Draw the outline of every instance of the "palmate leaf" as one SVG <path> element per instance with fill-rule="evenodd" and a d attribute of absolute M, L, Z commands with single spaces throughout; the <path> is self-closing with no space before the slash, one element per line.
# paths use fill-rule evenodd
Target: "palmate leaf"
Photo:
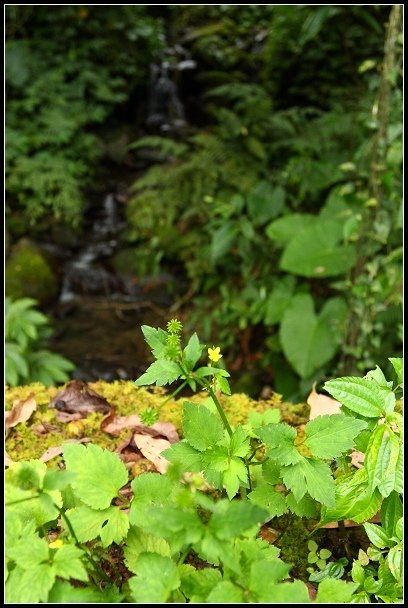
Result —
<path fill-rule="evenodd" d="M 219 440 L 223 438 L 224 432 L 222 424 L 216 416 L 209 411 L 207 407 L 187 402 L 183 403 L 183 424 L 184 436 L 190 445 L 198 450 L 203 451 L 210 447 L 214 446 Z"/>
<path fill-rule="evenodd" d="M 220 604 L 229 603 L 244 603 L 243 591 L 237 586 L 228 580 L 223 580 L 215 585 L 210 592 L 206 598 L 205 603 L 222 603 Z"/>
<path fill-rule="evenodd" d="M 6 584 L 6 603 L 15 604 L 47 603 L 48 598 L 48 594 L 54 583 L 56 575 L 52 567 L 47 563 L 43 563 L 26 570 L 18 567 L 11 571 Z"/>
<path fill-rule="evenodd" d="M 266 483 L 256 487 L 253 491 L 248 494 L 248 498 L 255 504 L 267 510 L 271 517 L 277 517 L 284 514 L 288 511 L 288 507 L 286 503 L 285 496 L 278 492 L 272 485 Z"/>
<path fill-rule="evenodd" d="M 313 456 L 324 459 L 334 459 L 353 447 L 354 443 L 354 438 L 367 426 L 367 422 L 341 414 L 319 416 L 306 424 L 305 431 L 306 438 L 305 443 L 310 450 Z"/>
<path fill-rule="evenodd" d="M 161 358 L 158 359 L 149 366 L 145 373 L 134 382 L 138 386 L 148 385 L 156 383 L 157 386 L 163 386 L 167 384 L 170 384 L 179 378 L 183 373 L 181 367 L 176 362 Z"/>
<path fill-rule="evenodd" d="M 324 603 L 328 604 L 343 603 L 349 603 L 352 595 L 359 584 L 331 578 L 325 578 L 319 585 L 315 603 Z"/>
<path fill-rule="evenodd" d="M 124 548 L 124 553 L 125 563 L 130 571 L 136 573 L 137 567 L 137 561 L 140 555 L 141 554 L 147 552 L 156 553 L 165 556 L 170 556 L 171 554 L 169 545 L 166 540 L 155 535 L 146 532 L 136 527 L 132 526 L 126 538 L 126 545 Z"/>
<path fill-rule="evenodd" d="M 82 550 L 75 546 L 71 545 L 64 545 L 57 550 L 54 556 L 52 567 L 56 575 L 62 578 L 68 579 L 72 578 L 84 582 L 88 581 L 88 575 L 84 566 L 81 560 L 84 554 Z"/>
<path fill-rule="evenodd" d="M 71 483 L 78 497 L 85 503 L 95 509 L 105 509 L 110 506 L 112 500 L 118 493 L 119 489 L 128 482 L 128 473 L 125 466 L 117 455 L 96 445 L 91 444 L 87 447 L 77 444 L 64 444 L 63 455 L 68 471 L 75 473 L 75 478 Z"/>

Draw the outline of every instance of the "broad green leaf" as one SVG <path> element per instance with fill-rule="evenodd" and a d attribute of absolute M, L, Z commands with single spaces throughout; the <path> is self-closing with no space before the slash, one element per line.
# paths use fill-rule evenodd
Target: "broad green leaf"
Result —
<path fill-rule="evenodd" d="M 118 544 L 126 537 L 129 527 L 129 518 L 125 512 L 116 507 L 112 506 L 107 523 L 102 528 L 100 534 L 101 542 L 103 547 L 107 547 L 114 543 Z"/>
<path fill-rule="evenodd" d="M 377 548 L 382 549 L 391 546 L 392 542 L 387 535 L 384 529 L 379 525 L 367 522 L 367 523 L 362 524 L 370 540 Z"/>
<path fill-rule="evenodd" d="M 155 473 L 145 473 L 138 476 L 132 481 L 131 486 L 134 496 L 131 506 L 129 517 L 130 523 L 134 525 L 143 526 L 145 513 L 149 511 L 151 506 L 156 505 L 162 505 L 166 504 L 170 501 L 170 497 L 174 489 L 174 485 L 168 477 Z"/>
<path fill-rule="evenodd" d="M 202 540 L 196 548 L 199 556 L 212 564 L 217 565 L 221 564 L 239 575 L 241 572 L 241 568 L 239 559 L 239 555 L 235 553 L 232 540 L 221 539 L 216 536 L 211 529 L 208 528 Z"/>
<path fill-rule="evenodd" d="M 299 463 L 282 468 L 282 475 L 284 483 L 293 493 L 297 501 L 303 499 L 306 489 L 310 496 L 322 504 L 328 507 L 334 507 L 335 503 L 334 495 L 335 491 L 334 482 L 329 464 L 316 460 L 302 457 Z"/>
<path fill-rule="evenodd" d="M 323 388 L 328 391 L 333 397 L 350 410 L 368 418 L 379 418 L 386 413 L 390 413 L 388 408 L 393 408 L 395 404 L 395 395 L 389 390 L 383 389 L 367 379 L 356 377 L 343 377 L 337 379 L 326 381 Z"/>
<path fill-rule="evenodd" d="M 330 578 L 325 578 L 319 585 L 315 603 L 322 603 L 332 604 L 336 603 L 348 603 L 358 586 L 358 584 Z"/>
<path fill-rule="evenodd" d="M 385 425 L 378 425 L 372 434 L 369 441 L 365 457 L 365 467 L 369 482 L 369 486 L 371 490 L 377 487 L 382 495 L 386 498 L 395 488 L 396 471 L 400 450 L 400 445 L 397 436 L 389 434 Z"/>
<path fill-rule="evenodd" d="M 167 384 L 170 384 L 179 378 L 183 372 L 179 365 L 175 362 L 160 358 L 151 364 L 148 368 L 145 373 L 134 382 L 138 386 L 148 385 L 156 383 L 157 386 L 163 386 Z"/>
<path fill-rule="evenodd" d="M 332 330 L 331 321 L 323 314 L 315 315 L 313 298 L 306 293 L 294 296 L 282 319 L 279 335 L 284 354 L 295 370 L 303 378 L 308 378 L 318 369 L 330 360 L 334 355 L 338 347 L 338 341 Z"/>
<path fill-rule="evenodd" d="M 107 603 L 110 601 L 114 601 L 114 599 L 110 600 L 106 587 L 102 592 L 90 587 L 73 587 L 68 581 L 56 580 L 50 592 L 48 598 L 48 603 L 55 604 L 66 604 L 77 603 L 81 604 L 100 603 Z M 116 602 L 114 603 L 120 603 L 123 597 L 115 586 L 117 591 Z"/>
<path fill-rule="evenodd" d="M 265 325 L 273 325 L 281 322 L 284 313 L 290 304 L 295 288 L 295 278 L 292 276 L 287 276 L 280 280 L 279 282 L 273 290 L 268 296 L 265 306 L 265 316 L 264 321 Z"/>
<path fill-rule="evenodd" d="M 231 500 L 237 493 L 241 484 L 246 486 L 248 481 L 248 475 L 246 467 L 244 463 L 241 459 L 234 457 L 229 458 L 228 468 L 224 471 L 223 478 L 223 484 L 227 492 L 228 498 Z"/>
<path fill-rule="evenodd" d="M 248 412 L 248 419 L 250 424 L 253 429 L 257 427 L 265 426 L 269 424 L 276 424 L 280 422 L 281 418 L 281 411 L 277 408 L 272 408 L 263 412 L 259 412 L 253 411 Z"/>
<path fill-rule="evenodd" d="M 313 499 L 306 495 L 301 500 L 297 501 L 293 493 L 289 493 L 286 497 L 286 502 L 288 507 L 290 511 L 299 517 L 306 517 L 310 519 L 316 519 L 318 516 L 318 511 L 316 503 Z"/>
<path fill-rule="evenodd" d="M 403 572 L 402 551 L 402 546 L 395 546 L 390 549 L 387 558 L 388 564 L 391 572 L 394 577 L 398 582 L 402 581 Z"/>
<path fill-rule="evenodd" d="M 276 585 L 280 580 L 287 578 L 292 564 L 286 564 L 278 558 L 273 558 L 267 561 L 258 561 L 251 564 L 250 571 L 249 589 L 257 603 L 267 603 L 275 601 L 274 596 Z"/>
<path fill-rule="evenodd" d="M 61 548 L 57 549 L 53 559 L 53 569 L 56 575 L 69 580 L 70 578 L 85 582 L 88 581 L 88 575 L 84 566 L 81 560 L 84 555 L 83 551 L 76 546 L 64 544 Z"/>
<path fill-rule="evenodd" d="M 335 506 L 331 508 L 322 507 L 321 516 L 319 527 L 332 521 L 351 519 L 357 523 L 361 523 L 368 520 L 376 514 L 380 507 L 382 499 L 380 492 L 376 489 L 372 492 L 370 491 L 366 472 L 363 467 L 351 475 L 336 480 L 335 489 Z"/>
<path fill-rule="evenodd" d="M 249 567 L 252 562 L 257 561 L 267 561 L 279 557 L 280 549 L 266 541 L 261 539 L 259 538 L 252 538 L 236 539 L 234 545 L 236 551 L 241 553 L 241 561 L 243 565 L 243 568 Z"/>
<path fill-rule="evenodd" d="M 400 449 L 398 460 L 396 465 L 395 474 L 394 490 L 398 493 L 401 494 L 403 493 L 403 476 L 404 472 L 403 463 L 403 446 L 401 446 Z"/>
<path fill-rule="evenodd" d="M 227 395 L 231 395 L 231 389 L 228 380 L 224 377 L 220 375 L 217 375 L 216 380 L 217 385 L 219 389 L 222 393 Z"/>
<path fill-rule="evenodd" d="M 185 364 L 187 371 L 191 371 L 194 367 L 198 360 L 200 359 L 203 348 L 204 346 L 200 345 L 198 337 L 195 332 L 190 338 L 188 343 L 184 349 L 183 354 L 183 360 Z"/>
<path fill-rule="evenodd" d="M 368 372 L 367 373 L 364 377 L 365 378 L 371 380 L 375 382 L 380 386 L 384 387 L 385 388 L 392 389 L 393 382 L 391 381 L 388 382 L 385 377 L 384 374 L 378 365 L 377 365 L 375 369 Z"/>
<path fill-rule="evenodd" d="M 169 544 L 173 554 L 194 543 L 199 542 L 204 533 L 205 528 L 194 507 L 186 508 L 182 506 L 165 505 L 163 506 L 153 506 L 143 509 L 139 507 L 141 512 L 137 524 L 149 533 L 163 537 Z"/>
<path fill-rule="evenodd" d="M 395 536 L 400 540 L 402 540 L 403 536 L 403 517 L 400 517 L 397 522 L 395 528 Z"/>
<path fill-rule="evenodd" d="M 396 529 L 397 523 L 403 515 L 403 508 L 401 499 L 397 492 L 393 491 L 389 496 L 385 498 L 381 506 L 381 524 L 387 535 L 390 538 L 394 536 Z"/>
<path fill-rule="evenodd" d="M 216 510 L 210 518 L 209 527 L 212 532 L 221 540 L 231 539 L 236 536 L 244 534 L 251 528 L 264 522 L 268 515 L 265 510 L 247 501 L 243 502 L 239 501 L 234 502 L 230 502 L 226 500 L 220 500 L 216 505 Z"/>
<path fill-rule="evenodd" d="M 341 413 L 337 414 L 319 416 L 307 423 L 305 430 L 306 438 L 305 443 L 315 457 L 325 459 L 334 459 L 353 447 L 355 438 L 368 424 L 364 421 L 346 416 Z"/>
<path fill-rule="evenodd" d="M 270 517 L 277 517 L 287 512 L 288 508 L 286 502 L 285 496 L 278 492 L 272 485 L 266 483 L 256 487 L 253 491 L 248 494 L 248 498 L 255 504 L 267 510 Z"/>
<path fill-rule="evenodd" d="M 124 549 L 125 564 L 131 572 L 136 573 L 137 569 L 137 562 L 139 555 L 146 552 L 151 553 L 155 553 L 161 555 L 170 557 L 171 553 L 169 544 L 166 540 L 158 536 L 153 535 L 133 526 L 132 525 L 126 538 L 126 543 Z"/>
<path fill-rule="evenodd" d="M 186 576 L 181 578 L 181 590 L 189 599 L 191 603 L 197 603 L 204 602 L 210 592 L 221 580 L 221 575 L 220 571 L 212 568 L 205 568 L 201 570 L 194 570 Z"/>
<path fill-rule="evenodd" d="M 198 472 L 201 470 L 201 453 L 193 448 L 185 439 L 179 442 L 174 444 L 169 448 L 160 453 L 161 455 L 166 458 L 169 462 L 181 464 L 183 471 Z"/>
<path fill-rule="evenodd" d="M 225 370 L 221 368 L 218 368 L 210 366 L 204 366 L 195 371 L 195 376 L 198 378 L 215 375 L 215 376 L 230 377 L 230 374 Z"/>
<path fill-rule="evenodd" d="M 292 214 L 288 214 L 272 222 L 266 229 L 266 233 L 269 238 L 279 244 L 287 244 L 302 231 L 315 225 L 317 220 L 315 216 L 307 214 L 294 213 Z"/>
<path fill-rule="evenodd" d="M 145 340 L 150 347 L 152 352 L 156 359 L 163 357 L 167 344 L 168 333 L 162 329 L 157 329 L 146 325 L 142 325 L 141 328 Z"/>
<path fill-rule="evenodd" d="M 72 485 L 80 499 L 88 505 L 96 509 L 106 509 L 118 492 L 128 481 L 128 473 L 123 463 L 117 455 L 96 445 L 90 444 L 86 447 L 81 444 L 64 444 L 63 455 L 68 472 L 75 472 L 75 479 Z"/>
<path fill-rule="evenodd" d="M 256 430 L 255 432 L 260 439 L 265 443 L 268 448 L 268 456 L 283 465 L 292 464 L 301 461 L 301 456 L 294 445 L 294 440 L 296 439 L 297 435 L 296 429 L 285 423 L 281 423 L 277 424 L 269 424 Z"/>
<path fill-rule="evenodd" d="M 154 603 L 165 603 L 170 598 L 171 592 L 179 587 L 180 583 L 180 579 L 176 564 L 169 557 L 160 555 L 156 553 L 142 553 L 139 558 L 136 565 L 136 572 L 137 576 L 131 577 L 128 582 L 132 595 L 133 600 L 137 603 L 145 604 Z"/>
<path fill-rule="evenodd" d="M 107 524 L 109 518 L 117 507 L 109 507 L 103 510 L 96 510 L 84 505 L 84 506 L 75 507 L 66 511 L 68 517 L 72 527 L 79 542 L 87 542 L 100 536 L 103 526 Z"/>
<path fill-rule="evenodd" d="M 235 430 L 232 435 L 230 441 L 229 453 L 233 456 L 244 458 L 250 453 L 250 439 L 246 434 L 242 426 L 240 424 Z"/>
<path fill-rule="evenodd" d="M 245 603 L 242 590 L 231 582 L 232 581 L 224 580 L 215 585 L 211 592 L 209 594 L 206 599 L 206 603 L 210 603 L 214 604 L 218 603 L 222 604 L 235 603 Z"/>
<path fill-rule="evenodd" d="M 281 465 L 278 461 L 268 458 L 262 465 L 262 472 L 264 480 L 270 484 L 275 485 L 281 482 Z"/>
<path fill-rule="evenodd" d="M 224 436 L 224 430 L 222 424 L 217 417 L 210 412 L 206 407 L 188 402 L 184 402 L 183 407 L 183 424 L 184 436 L 188 443 L 198 450 L 202 451 L 216 444 Z"/>
<path fill-rule="evenodd" d="M 249 192 L 247 199 L 247 206 L 249 215 L 255 225 L 260 225 L 278 216 L 282 211 L 284 207 L 285 197 L 285 192 L 283 188 L 279 186 L 274 188 L 268 181 L 261 181 Z"/>
<path fill-rule="evenodd" d="M 211 246 L 211 259 L 213 263 L 218 262 L 224 255 L 228 253 L 235 243 L 238 232 L 238 226 L 236 221 L 231 220 L 223 223 L 222 226 L 213 232 Z"/>
<path fill-rule="evenodd" d="M 398 384 L 402 384 L 403 382 L 403 358 L 388 358 L 391 363 L 395 371 L 397 376 L 397 380 Z"/>
<path fill-rule="evenodd" d="M 36 603 L 47 603 L 48 599 L 48 595 L 54 583 L 56 575 L 52 567 L 46 563 L 42 563 L 26 570 L 24 570 L 18 567 L 11 571 L 6 584 L 6 603 L 14 604 L 17 603 L 25 604 Z"/>
<path fill-rule="evenodd" d="M 321 220 L 314 225 L 303 229 L 292 238 L 284 250 L 280 265 L 282 270 L 301 276 L 319 278 L 335 276 L 344 273 L 354 265 L 356 257 L 354 245 L 341 245 L 342 235 L 342 223 L 334 220 Z"/>
<path fill-rule="evenodd" d="M 10 547 L 7 552 L 7 557 L 13 559 L 19 567 L 26 569 L 31 569 L 48 560 L 49 552 L 48 544 L 44 539 L 40 538 L 36 535 L 32 535 L 29 537 L 21 538 L 14 547 Z"/>

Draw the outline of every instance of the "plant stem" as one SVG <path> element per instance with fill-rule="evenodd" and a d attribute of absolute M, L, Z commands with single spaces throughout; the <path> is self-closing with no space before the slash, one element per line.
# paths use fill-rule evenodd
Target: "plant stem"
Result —
<path fill-rule="evenodd" d="M 217 410 L 221 418 L 225 428 L 230 436 L 231 437 L 233 433 L 233 432 L 220 403 L 212 388 L 208 384 L 207 388 L 213 401 L 217 408 Z"/>
<path fill-rule="evenodd" d="M 188 381 L 189 380 L 185 380 L 177 389 L 162 402 L 158 409 L 158 412 L 162 411 L 161 410 L 167 402 L 174 398 L 176 395 L 180 393 L 183 388 L 187 385 Z"/>

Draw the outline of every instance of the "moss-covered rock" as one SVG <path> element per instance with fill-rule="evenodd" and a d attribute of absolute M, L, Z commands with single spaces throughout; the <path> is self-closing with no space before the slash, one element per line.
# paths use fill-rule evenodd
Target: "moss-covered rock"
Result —
<path fill-rule="evenodd" d="M 14 299 L 29 297 L 36 299 L 41 305 L 49 303 L 54 299 L 58 292 L 58 280 L 45 257 L 38 246 L 29 239 L 23 238 L 11 247 L 5 270 L 5 285 L 6 295 Z"/>
<path fill-rule="evenodd" d="M 36 410 L 27 422 L 19 424 L 11 430 L 6 440 L 6 449 L 9 456 L 15 461 L 40 457 L 48 448 L 58 446 L 68 439 L 87 437 L 94 443 L 114 451 L 125 437 L 129 437 L 129 429 L 122 431 L 119 437 L 113 437 L 101 430 L 100 425 L 105 415 L 97 412 L 91 413 L 78 424 L 63 423 L 56 420 L 57 410 L 47 407 L 61 387 L 45 387 L 38 382 L 29 385 L 14 388 L 6 387 L 5 398 L 6 411 L 11 408 L 15 399 L 23 400 L 33 397 L 38 405 Z M 106 399 L 115 409 L 117 415 L 128 415 L 140 412 L 148 408 L 155 409 L 161 405 L 166 397 L 166 392 L 163 388 L 148 389 L 135 386 L 134 382 L 124 381 L 111 382 L 97 381 L 88 385 Z M 298 423 L 305 422 L 308 412 L 308 406 L 304 404 L 295 405 L 282 403 L 280 395 L 274 394 L 267 400 L 256 401 L 244 394 L 235 394 L 230 397 L 223 395 L 220 399 L 229 421 L 233 425 L 247 422 L 249 411 L 263 412 L 271 408 L 278 408 L 281 412 L 282 420 L 292 424 L 294 416 Z M 160 419 L 173 423 L 181 435 L 182 413 L 182 405 L 186 398 L 170 399 L 161 410 Z M 208 398 L 208 393 L 202 392 L 187 398 L 192 402 L 199 403 Z"/>

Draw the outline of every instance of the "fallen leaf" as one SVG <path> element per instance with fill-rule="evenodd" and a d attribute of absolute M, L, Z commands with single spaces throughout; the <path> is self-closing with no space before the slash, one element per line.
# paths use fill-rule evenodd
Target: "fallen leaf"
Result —
<path fill-rule="evenodd" d="M 54 446 L 56 447 L 51 447 L 46 450 L 39 459 L 41 461 L 45 463 L 46 462 L 59 455 L 63 453 L 63 446 Z M 69 439 L 64 443 L 86 443 L 92 440 L 89 438 L 83 438 L 79 439 Z"/>
<path fill-rule="evenodd" d="M 135 443 L 142 453 L 144 457 L 154 464 L 158 472 L 165 473 L 170 463 L 160 453 L 171 446 L 169 441 L 165 439 L 155 438 L 148 435 L 134 433 L 133 438 Z"/>
<path fill-rule="evenodd" d="M 33 432 L 40 435 L 55 431 L 58 431 L 58 427 L 49 423 L 45 421 L 41 421 L 41 424 L 32 428 Z"/>
<path fill-rule="evenodd" d="M 5 411 L 5 426 L 6 434 L 9 429 L 13 427 L 22 422 L 26 421 L 31 417 L 32 413 L 36 410 L 37 404 L 34 398 L 30 395 L 27 399 L 23 400 L 15 400 L 10 411 Z"/>
<path fill-rule="evenodd" d="M 97 393 L 87 385 L 87 383 L 81 380 L 72 380 L 60 391 L 56 395 L 49 405 L 50 408 L 54 408 L 63 412 L 76 413 L 80 412 L 85 413 L 96 411 L 106 413 L 110 412 L 112 407 L 106 399 Z"/>
<path fill-rule="evenodd" d="M 179 441 L 179 436 L 176 427 L 170 422 L 159 421 L 154 423 L 151 428 L 159 432 L 163 436 L 167 438 L 170 443 L 175 443 Z"/>
<path fill-rule="evenodd" d="M 365 454 L 361 452 L 356 450 L 352 450 L 351 457 L 351 463 L 357 468 L 361 468 L 364 466 L 364 462 Z"/>
<path fill-rule="evenodd" d="M 307 402 L 310 406 L 310 410 L 309 421 L 319 416 L 327 414 L 335 414 L 340 412 L 341 404 L 337 401 L 328 396 L 316 392 L 315 388 L 317 383 L 314 383 L 312 389 L 312 390 L 307 398 Z"/>
<path fill-rule="evenodd" d="M 85 415 L 85 413 L 68 413 L 59 411 L 58 413 L 57 411 L 56 417 L 55 417 L 58 422 L 66 422 L 68 423 L 72 421 L 82 419 Z"/>
<path fill-rule="evenodd" d="M 101 429 L 105 432 L 113 436 L 118 436 L 122 430 L 127 429 L 132 430 L 137 433 L 142 434 L 149 435 L 153 437 L 164 436 L 172 443 L 179 441 L 179 436 L 175 427 L 172 423 L 160 421 L 157 422 L 151 426 L 147 426 L 143 424 L 140 417 L 136 414 L 134 414 L 127 416 L 118 416 L 113 419 L 109 416 L 102 421 L 101 425 Z"/>

